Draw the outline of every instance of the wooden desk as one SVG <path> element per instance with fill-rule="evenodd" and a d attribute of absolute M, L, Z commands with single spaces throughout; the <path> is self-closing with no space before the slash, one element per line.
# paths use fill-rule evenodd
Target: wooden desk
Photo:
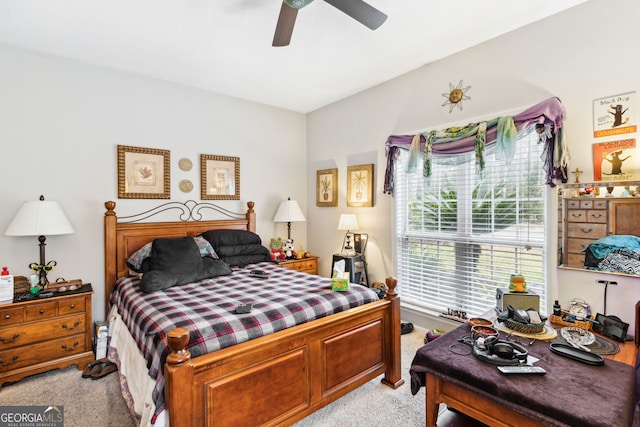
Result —
<path fill-rule="evenodd" d="M 443 403 L 479 421 L 492 426 L 610 426 L 614 425 L 631 426 L 636 402 L 636 379 L 634 367 L 618 360 L 631 361 L 635 353 L 633 342 L 623 343 L 619 354 L 609 357 L 604 366 L 591 366 L 552 353 L 549 349 L 548 342 L 538 341 L 528 348 L 530 354 L 540 359 L 535 365 L 544 367 L 548 374 L 541 376 L 524 376 L 506 377 L 499 373 L 495 366 L 476 359 L 473 355 L 456 354 L 450 350 L 450 346 L 458 344 L 458 338 L 468 333 L 468 327 L 463 325 L 419 349 L 411 367 L 412 391 L 416 392 L 421 385 L 426 386 L 426 426 L 436 426 L 439 404 Z"/>

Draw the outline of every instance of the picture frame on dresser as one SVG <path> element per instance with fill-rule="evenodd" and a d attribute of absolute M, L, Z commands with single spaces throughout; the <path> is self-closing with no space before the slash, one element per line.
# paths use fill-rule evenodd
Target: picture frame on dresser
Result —
<path fill-rule="evenodd" d="M 201 154 L 200 159 L 201 191 L 201 200 L 240 200 L 240 161 L 239 157 L 222 156 L 217 155 Z"/>
<path fill-rule="evenodd" d="M 170 150 L 130 146 L 117 145 L 118 169 L 118 198 L 145 199 L 170 199 Z"/>

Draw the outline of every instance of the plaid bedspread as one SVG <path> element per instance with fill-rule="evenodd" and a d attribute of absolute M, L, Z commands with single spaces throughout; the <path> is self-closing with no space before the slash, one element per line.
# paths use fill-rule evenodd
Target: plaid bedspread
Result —
<path fill-rule="evenodd" d="M 286 269 L 272 263 L 260 263 L 234 269 L 233 274 L 170 288 L 164 291 L 146 294 L 139 290 L 139 278 L 129 276 L 119 279 L 110 298 L 110 304 L 116 305 L 119 313 L 139 347 L 146 361 L 150 376 L 157 381 L 152 395 L 156 406 L 156 416 L 164 407 L 164 388 L 163 366 L 170 351 L 165 334 L 178 326 L 190 329 L 190 341 L 187 348 L 194 357 L 256 338 L 335 313 L 378 300 L 377 294 L 366 287 L 352 284 L 348 292 L 332 292 L 330 279 Z M 253 310 L 247 314 L 235 314 L 235 307 L 241 303 L 253 303 Z M 252 270 L 263 270 L 269 273 L 268 279 L 253 277 L 248 273 Z"/>

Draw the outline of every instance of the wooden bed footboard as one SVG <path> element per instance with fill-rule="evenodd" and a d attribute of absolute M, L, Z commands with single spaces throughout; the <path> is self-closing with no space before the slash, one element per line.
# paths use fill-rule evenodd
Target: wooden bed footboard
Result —
<path fill-rule="evenodd" d="M 185 348 L 189 339 L 189 331 L 180 327 L 167 335 L 173 352 L 167 357 L 165 368 L 165 394 L 171 427 L 194 426 L 226 426 L 289 425 L 328 404 L 381 374 L 383 383 L 395 389 L 405 383 L 401 376 L 400 355 L 400 313 L 399 300 L 395 292 L 396 279 L 386 278 L 389 290 L 385 299 L 305 324 L 192 359 Z"/>

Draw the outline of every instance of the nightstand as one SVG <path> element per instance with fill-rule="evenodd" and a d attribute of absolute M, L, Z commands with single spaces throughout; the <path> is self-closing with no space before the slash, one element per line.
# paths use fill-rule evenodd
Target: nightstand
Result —
<path fill-rule="evenodd" d="M 84 284 L 80 289 L 62 295 L 19 302 L 0 306 L 0 387 L 7 382 L 14 382 L 31 375 L 55 369 L 65 368 L 76 363 L 80 371 L 95 358 L 92 349 L 92 284 Z"/>
<path fill-rule="evenodd" d="M 279 262 L 278 264 L 284 267 L 289 269 L 316 275 L 318 274 L 318 256 L 311 256 L 306 258 L 289 260 Z"/>
<path fill-rule="evenodd" d="M 338 254 L 334 254 L 333 257 L 331 269 L 331 277 L 333 273 L 334 264 L 338 261 L 343 260 L 345 261 L 345 272 L 349 272 L 349 279 L 350 283 L 360 284 L 369 287 L 366 261 L 362 255 L 349 256 L 345 256 Z"/>

